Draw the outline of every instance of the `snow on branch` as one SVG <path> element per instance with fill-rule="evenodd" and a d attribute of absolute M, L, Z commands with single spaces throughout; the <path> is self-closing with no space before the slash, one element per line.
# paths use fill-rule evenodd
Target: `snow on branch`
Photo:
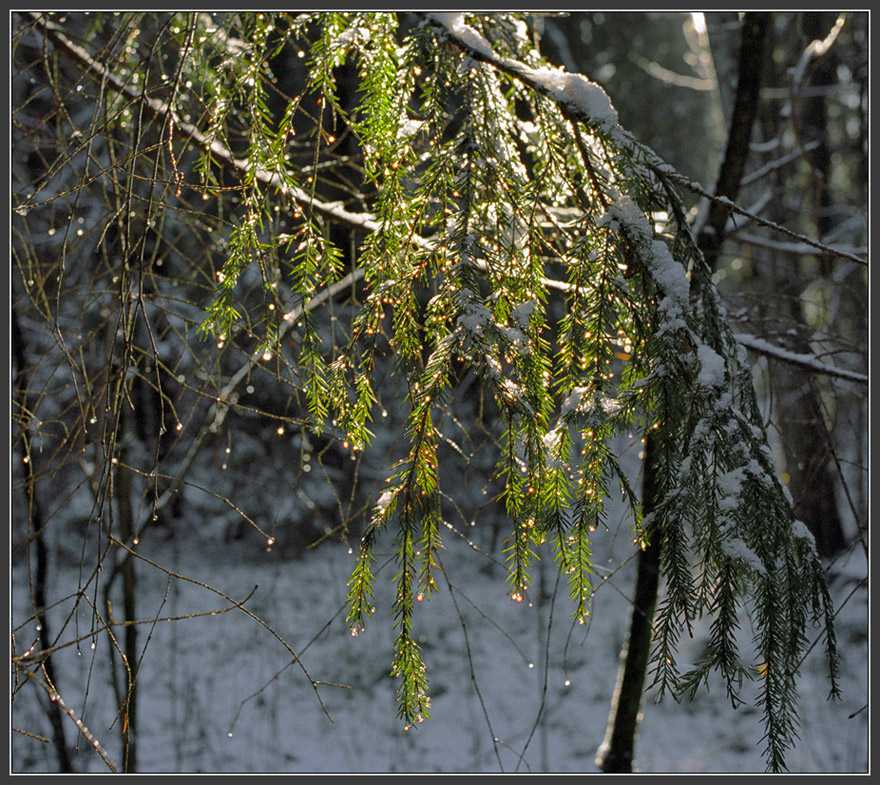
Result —
<path fill-rule="evenodd" d="M 490 43 L 476 30 L 466 23 L 462 13 L 427 13 L 425 18 L 433 25 L 442 29 L 447 36 L 472 57 L 489 63 L 524 82 L 537 91 L 569 109 L 588 123 L 596 123 L 605 131 L 612 134 L 622 133 L 615 110 L 603 88 L 580 74 L 566 72 L 562 69 L 549 67 L 534 69 L 518 61 L 495 53 Z M 831 255 L 866 266 L 866 260 L 848 251 L 832 247 L 760 217 L 729 200 L 711 193 L 698 183 L 680 174 L 653 152 L 651 165 L 655 172 L 674 181 L 706 199 L 723 204 L 730 212 L 743 216 L 760 225 Z"/>
<path fill-rule="evenodd" d="M 461 14 L 435 13 L 426 15 L 430 22 L 442 27 L 446 33 L 471 54 L 489 62 L 527 82 L 556 101 L 572 103 L 586 115 L 588 107 L 599 113 L 592 118 L 616 124 L 617 116 L 602 88 L 578 74 L 569 74 L 558 69 L 533 69 L 509 58 L 497 55 L 483 36 L 464 22 Z M 61 27 L 37 13 L 25 13 L 53 42 L 113 89 L 137 101 L 143 101 L 147 110 L 159 117 L 173 117 L 176 129 L 203 149 L 208 150 L 226 167 L 243 174 L 249 166 L 246 160 L 236 158 L 227 147 L 215 139 L 211 140 L 194 125 L 176 116 L 170 105 L 158 99 L 146 97 L 121 80 L 65 35 Z M 328 219 L 368 234 L 381 228 L 374 217 L 366 213 L 354 213 L 335 203 L 326 203 L 284 182 L 275 174 L 258 169 L 257 179 L 280 190 L 303 206 Z M 735 337 L 746 348 L 810 370 L 867 385 L 867 375 L 827 365 L 813 356 L 794 353 L 747 334 L 740 334 Z M 735 212 L 789 236 L 806 245 L 864 265 L 866 261 L 846 251 L 829 247 L 751 214 L 728 200 L 723 200 Z M 719 199 L 694 182 L 676 172 L 657 157 L 654 165 L 659 172 L 708 199 Z M 348 286 L 364 277 L 364 268 L 357 268 L 338 283 L 340 287 Z M 544 278 L 544 286 L 559 291 L 570 291 L 571 284 Z M 232 389 L 246 374 L 249 364 L 229 382 Z M 416 243 L 429 247 L 431 242 L 416 235 Z"/>
<path fill-rule="evenodd" d="M 429 13 L 425 15 L 429 22 L 440 29 L 463 50 L 474 58 L 490 63 L 502 71 L 519 79 L 540 93 L 567 107 L 586 122 L 599 125 L 606 133 L 613 134 L 620 132 L 617 113 L 603 88 L 580 73 L 570 73 L 555 67 L 533 68 L 519 61 L 497 54 L 487 40 L 476 30 L 465 22 L 463 13 Z"/>
<path fill-rule="evenodd" d="M 787 363 L 795 365 L 811 371 L 836 377 L 861 384 L 868 384 L 868 376 L 857 372 L 835 367 L 822 362 L 812 355 L 796 353 L 775 345 L 753 335 L 740 333 L 734 336 L 739 343 L 748 349 Z"/>
<path fill-rule="evenodd" d="M 810 253 L 812 253 L 812 249 L 807 245 L 802 242 L 794 242 L 776 241 L 750 233 L 737 233 L 735 239 L 740 243 L 798 256 Z M 867 253 L 867 247 L 859 247 L 855 246 L 847 248 L 837 246 L 838 250 L 848 253 L 859 254 Z"/>

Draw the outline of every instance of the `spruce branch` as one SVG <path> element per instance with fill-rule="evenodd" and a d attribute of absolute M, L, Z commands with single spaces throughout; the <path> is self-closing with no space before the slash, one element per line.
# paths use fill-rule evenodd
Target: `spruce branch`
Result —
<path fill-rule="evenodd" d="M 251 110 L 246 156 L 236 157 L 223 139 L 225 120 L 205 131 L 179 116 L 171 103 L 140 93 L 73 42 L 51 19 L 31 14 L 35 27 L 93 76 L 202 150 L 207 159 L 230 170 L 242 186 L 244 217 L 233 229 L 209 328 L 228 333 L 238 319 L 235 283 L 254 261 L 260 266 L 264 302 L 271 302 L 263 221 L 273 198 L 297 205 L 305 215 L 298 234 L 290 239 L 294 309 L 279 324 L 263 313 L 266 352 L 299 321 L 308 413 L 315 429 L 331 415 L 358 449 L 370 443 L 369 423 L 376 398 L 372 375 L 377 343 L 385 340 L 407 396 L 406 452 L 372 512 L 349 583 L 348 624 L 356 635 L 373 613 L 373 564 L 379 536 L 393 524 L 396 572 L 394 676 L 398 676 L 399 714 L 408 728 L 429 715 L 428 678 L 414 631 L 417 605 L 436 588 L 441 526 L 438 411 L 448 401 L 459 366 L 478 375 L 493 398 L 504 433 L 496 467 L 513 530 L 506 544 L 510 595 L 522 601 L 539 547 L 551 540 L 579 621 L 587 619 L 593 588 L 591 533 L 604 523 L 606 499 L 615 480 L 631 501 L 635 545 L 652 545 L 668 589 L 657 614 L 654 670 L 661 692 L 686 693 L 704 684 L 711 669 L 720 670 L 734 705 L 745 673 L 736 640 L 737 609 L 748 602 L 756 605 L 755 657 L 761 658 L 768 761 L 777 770 L 795 737 L 795 673 L 806 623 L 832 619 L 820 562 L 806 548 L 774 470 L 744 355 L 722 313 L 707 265 L 676 191 L 683 179 L 622 129 L 605 91 L 582 76 L 551 68 L 507 40 L 496 45 L 458 14 L 427 14 L 422 28 L 401 32 L 392 14 L 368 15 L 373 35 L 365 36 L 343 15 L 326 16 L 311 58 L 311 85 L 321 97 L 317 123 L 347 122 L 363 149 L 372 212 L 355 212 L 319 198 L 315 179 L 304 189 L 297 173 L 280 164 L 283 133 L 273 130 L 260 75 L 239 84 Z M 633 424 L 645 430 L 656 497 L 644 519 L 608 444 Z M 329 358 L 313 313 L 318 306 L 362 280 L 365 300 L 356 303 L 351 338 Z M 342 279 L 339 252 L 321 231 L 324 219 L 366 234 L 357 266 Z M 708 656 L 683 674 L 676 658 L 679 640 L 707 616 L 711 618 Z M 351 54 L 361 67 L 358 109 L 348 112 L 336 96 L 332 72 Z M 250 371 L 257 359 L 247 361 L 224 387 L 228 394 Z M 189 466 L 208 432 L 204 429 L 183 460 Z M 662 208 L 671 217 L 660 231 L 651 213 Z M 715 195 L 713 205 L 738 212 L 731 198 Z M 213 408 L 215 423 L 226 414 L 222 395 Z M 418 41 L 431 51 L 423 76 Z M 323 136 L 318 132 L 313 163 L 320 163 Z M 828 630 L 829 660 L 833 671 L 833 630 Z M 267 36 L 269 21 L 254 33 Z"/>
<path fill-rule="evenodd" d="M 312 210 L 315 214 L 365 234 L 375 233 L 380 227 L 373 214 L 349 211 L 340 203 L 328 203 L 280 180 L 277 176 L 256 168 L 253 176 L 265 185 L 277 187 L 279 192 L 291 198 L 302 207 Z M 864 265 L 866 261 L 852 252 L 827 245 L 760 218 L 726 199 L 717 198 L 697 183 L 676 172 L 654 155 L 650 165 L 665 178 L 682 185 L 705 198 L 717 201 L 727 209 L 787 236 L 811 248 Z M 185 121 L 176 114 L 168 102 L 143 96 L 144 107 L 156 116 L 169 118 L 169 125 L 178 134 L 192 141 L 225 167 L 243 176 L 249 167 L 248 160 L 238 158 L 218 140 L 212 140 L 193 124 Z M 85 49 L 70 41 L 61 26 L 38 14 L 24 13 L 55 43 L 97 78 L 132 100 L 141 100 L 141 95 L 90 56 Z M 795 355 L 777 349 L 762 339 L 741 333 L 738 338 L 747 348 L 796 365 L 808 364 L 810 369 L 820 373 L 850 379 L 859 383 L 867 383 L 867 377 L 844 369 L 834 368 L 806 355 Z M 342 292 L 363 279 L 368 270 L 357 266 L 333 288 L 335 292 Z M 549 289 L 568 293 L 573 288 L 571 283 L 542 277 L 540 282 Z M 412 239 L 419 247 L 429 250 L 436 248 L 434 242 L 413 234 Z M 27 209 L 29 203 L 23 203 L 18 209 Z"/>

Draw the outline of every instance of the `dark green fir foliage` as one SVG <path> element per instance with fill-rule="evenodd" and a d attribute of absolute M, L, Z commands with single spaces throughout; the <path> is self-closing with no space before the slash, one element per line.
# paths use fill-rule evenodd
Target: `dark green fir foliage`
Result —
<path fill-rule="evenodd" d="M 809 623 L 825 624 L 832 677 L 836 666 L 830 604 L 818 556 L 774 472 L 744 352 L 735 342 L 685 218 L 675 172 L 621 128 L 606 93 L 583 77 L 552 68 L 541 60 L 524 19 L 516 15 L 467 16 L 346 13 L 297 17 L 285 31 L 311 39 L 309 92 L 317 98 L 312 166 L 294 171 L 282 154 L 302 97 L 294 99 L 280 127 L 274 129 L 261 103 L 267 38 L 256 25 L 247 57 L 225 75 L 252 111 L 241 217 L 231 235 L 228 260 L 205 326 L 223 335 L 242 319 L 233 283 L 251 261 L 264 270 L 278 239 L 267 237 L 260 217 L 271 213 L 280 190 L 300 195 L 301 227 L 284 245 L 294 302 L 305 316 L 296 327 L 309 409 L 318 428 L 331 423 L 354 449 L 367 449 L 376 396 L 373 375 L 377 348 L 391 352 L 408 394 L 407 447 L 376 504 L 349 583 L 348 625 L 358 635 L 374 613 L 374 550 L 385 533 L 393 538 L 396 564 L 394 675 L 399 678 L 400 717 L 407 728 L 429 716 L 428 680 L 414 629 L 419 603 L 437 589 L 442 494 L 436 419 L 463 368 L 474 370 L 496 401 L 505 432 L 496 467 L 511 528 L 506 544 L 509 596 L 522 601 L 538 549 L 550 547 L 569 584 L 573 615 L 583 623 L 589 615 L 592 591 L 591 534 L 604 523 L 606 501 L 613 490 L 630 504 L 634 544 L 659 544 L 665 591 L 657 612 L 653 674 L 661 694 L 690 695 L 717 669 L 736 707 L 743 678 L 761 679 L 768 765 L 779 770 L 796 733 L 795 678 Z M 343 274 L 340 258 L 310 205 L 316 167 L 323 159 L 330 129 L 345 125 L 363 154 L 360 188 L 371 211 L 339 218 L 366 231 L 358 260 L 366 287 L 348 343 L 332 355 L 308 317 L 310 298 Z M 654 439 L 656 506 L 644 521 L 635 494 L 609 447 L 615 435 L 637 429 Z M 711 618 L 711 640 L 702 660 L 684 674 L 675 662 L 678 643 L 698 618 Z M 259 335 L 260 351 L 272 352 L 279 314 L 260 310 L 246 320 Z M 336 93 L 336 73 L 344 65 L 357 69 L 357 103 L 347 109 Z M 747 611 L 755 628 L 753 653 L 740 652 L 739 620 Z M 213 134 L 221 137 L 227 89 L 216 85 Z M 264 272 L 266 303 L 274 303 L 274 279 Z"/>

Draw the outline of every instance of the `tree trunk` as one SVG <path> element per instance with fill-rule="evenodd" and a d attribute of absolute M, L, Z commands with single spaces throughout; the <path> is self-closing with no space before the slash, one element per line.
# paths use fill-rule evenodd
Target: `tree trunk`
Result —
<path fill-rule="evenodd" d="M 628 638 L 621 655 L 622 661 L 605 739 L 597 756 L 597 763 L 604 772 L 632 772 L 636 737 L 652 640 L 652 628 L 659 587 L 660 567 L 660 542 L 663 534 L 655 527 L 646 533 L 650 544 L 639 554 L 635 594 Z M 769 13 L 748 13 L 743 17 L 738 73 L 726 149 L 716 182 L 715 193 L 732 201 L 737 197 L 747 161 L 754 124 L 756 120 L 767 38 L 772 18 Z M 724 237 L 728 211 L 716 201 L 709 206 L 704 223 L 698 235 L 698 243 L 710 269 L 715 267 Z M 644 462 L 643 511 L 646 516 L 653 510 L 660 490 L 656 459 L 656 435 L 652 430 L 647 437 Z"/>
<path fill-rule="evenodd" d="M 621 654 L 622 661 L 615 690 L 605 739 L 598 752 L 596 762 L 605 773 L 633 772 L 634 750 L 644 690 L 644 686 L 651 649 L 653 620 L 658 594 L 660 570 L 660 545 L 657 528 L 653 527 L 646 532 L 649 545 L 639 553 L 637 564 L 637 580 L 628 638 Z M 644 462 L 643 497 L 643 512 L 647 516 L 654 507 L 657 495 L 655 464 L 656 440 L 652 432 L 647 438 Z"/>
<path fill-rule="evenodd" d="M 26 480 L 25 485 L 28 498 L 29 525 L 28 534 L 34 544 L 36 560 L 33 587 L 33 601 L 38 628 L 41 648 L 47 650 L 52 648 L 53 642 L 48 621 L 44 614 L 46 603 L 46 589 L 48 578 L 48 553 L 45 541 L 44 522 L 36 490 L 36 472 L 34 466 L 34 452 L 30 449 L 29 420 L 29 406 L 25 403 L 29 386 L 26 377 L 26 353 L 15 310 L 11 313 L 12 329 L 12 349 L 13 359 L 17 368 L 13 390 L 19 405 L 19 411 L 22 418 L 21 431 L 25 464 Z M 58 765 L 60 773 L 69 773 L 74 771 L 64 732 L 62 711 L 57 702 L 50 700 L 45 707 L 50 722 Z M 52 684 L 56 684 L 52 657 L 45 657 L 44 664 L 46 675 Z"/>
<path fill-rule="evenodd" d="M 125 773 L 137 771 L 136 723 L 137 713 L 137 698 L 136 681 L 138 664 L 137 625 L 130 623 L 125 628 L 124 638 L 126 689 L 124 716 L 122 735 L 124 754 L 123 764 Z M 124 541 L 130 543 L 135 535 L 134 519 L 131 501 L 131 485 L 129 471 L 121 465 L 117 476 L 118 506 L 120 513 L 120 533 Z M 136 592 L 137 584 L 134 560 L 130 555 L 126 555 L 121 565 L 124 614 L 126 622 L 135 622 L 136 618 Z"/>
<path fill-rule="evenodd" d="M 759 99 L 768 32 L 773 16 L 767 13 L 746 13 L 742 22 L 742 36 L 733 109 L 728 122 L 728 136 L 724 157 L 715 183 L 714 195 L 734 201 L 738 195 L 748 159 L 753 131 L 758 114 Z M 724 202 L 712 201 L 708 206 L 706 219 L 699 232 L 698 243 L 709 268 L 714 270 L 724 241 L 729 208 Z"/>
<path fill-rule="evenodd" d="M 114 647 L 110 648 L 111 665 L 114 670 L 114 686 L 121 709 L 121 737 L 123 752 L 123 772 L 129 773 L 137 770 L 136 722 L 137 718 L 136 681 L 138 663 L 137 626 L 133 623 L 136 619 L 136 599 L 137 579 L 133 557 L 125 552 L 116 563 L 105 586 L 105 599 L 108 621 L 118 625 L 112 607 L 111 593 L 116 579 L 121 577 L 122 587 L 123 621 L 129 623 L 124 626 L 122 651 Z M 136 534 L 134 515 L 131 502 L 132 492 L 130 472 L 127 467 L 127 412 L 123 409 L 118 415 L 115 443 L 118 447 L 118 464 L 113 479 L 113 486 L 119 523 L 118 536 L 121 541 L 131 546 Z M 116 675 L 116 658 L 118 654 L 122 664 L 121 680 Z"/>
<path fill-rule="evenodd" d="M 795 514 L 813 532 L 820 556 L 833 556 L 845 547 L 846 539 L 837 503 L 836 477 L 833 467 L 832 443 L 815 380 L 805 371 L 779 365 L 774 371 L 774 398 L 779 414 L 774 419 L 778 422 L 790 492 L 794 501 Z M 804 257 L 777 253 L 763 259 L 767 263 L 755 271 L 759 287 L 775 292 L 779 299 L 759 299 L 768 320 L 782 318 L 778 329 L 788 342 L 787 349 L 798 353 L 811 354 L 810 337 L 812 333 L 803 310 L 804 278 Z M 831 175 L 831 155 L 828 147 L 826 97 L 820 94 L 794 100 L 792 113 L 803 143 L 816 142 L 818 146 L 807 153 L 812 172 L 814 233 L 820 241 L 832 225 L 828 213 L 829 198 L 827 186 Z M 811 76 L 803 86 L 826 87 L 834 81 L 833 50 L 812 66 Z M 804 15 L 802 26 L 805 37 L 796 42 L 801 49 L 812 40 L 824 38 L 831 28 L 821 29 L 820 14 L 810 13 Z M 779 117 L 769 112 L 764 119 L 769 135 L 778 135 Z M 829 257 L 819 256 L 819 275 L 831 276 L 833 263 Z M 779 181 L 778 193 L 786 193 L 786 181 Z M 771 215 L 771 219 L 785 221 L 789 216 Z M 786 77 L 780 73 L 775 79 L 781 83 Z"/>

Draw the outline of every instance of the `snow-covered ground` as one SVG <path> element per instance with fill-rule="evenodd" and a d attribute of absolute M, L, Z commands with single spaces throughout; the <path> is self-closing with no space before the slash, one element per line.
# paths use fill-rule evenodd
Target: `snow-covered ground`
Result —
<path fill-rule="evenodd" d="M 449 534 L 442 560 L 450 582 L 418 610 L 417 633 L 422 636 L 433 698 L 432 718 L 405 734 L 396 716 L 395 683 L 388 675 L 393 637 L 391 609 L 392 564 L 377 576 L 377 615 L 365 632 L 353 638 L 345 627 L 344 597 L 353 557 L 341 546 L 323 546 L 294 561 L 240 544 L 144 540 L 142 554 L 190 581 L 171 580 L 159 570 L 141 564 L 138 617 L 175 617 L 224 609 L 230 604 L 195 580 L 239 601 L 259 587 L 245 606 L 253 616 L 239 610 L 141 626 L 139 644 L 145 651 L 139 673 L 138 769 L 149 772 L 596 772 L 595 755 L 604 735 L 628 614 L 634 564 L 615 572 L 596 592 L 592 624 L 572 627 L 565 586 L 554 595 L 556 571 L 550 561 L 535 570 L 530 602 L 514 603 L 505 596 L 504 571 Z M 791 771 L 863 772 L 868 769 L 867 704 L 867 592 L 855 584 L 868 573 L 863 559 L 851 558 L 837 566 L 833 590 L 838 605 L 843 701 L 828 702 L 821 641 L 806 659 L 801 690 L 801 739 L 788 760 Z M 719 685 L 688 703 L 647 699 L 636 751 L 640 772 L 763 772 L 761 712 L 746 705 L 734 712 Z M 120 761 L 118 705 L 107 682 L 108 638 L 59 651 L 54 660 L 59 691 L 116 761 Z M 55 762 L 51 745 L 14 732 L 11 763 L 14 771 L 52 771 Z M 15 728 L 50 737 L 50 726 L 30 684 L 16 698 L 12 720 Z M 624 537 L 610 532 L 597 535 L 598 564 L 624 561 L 632 544 Z M 82 771 L 108 771 L 80 735 L 76 765 Z M 683 662 L 699 653 L 699 631 L 682 653 Z M 79 634 L 88 632 L 90 619 L 78 616 Z M 76 586 L 76 567 L 59 575 Z M 67 739 L 73 743 L 75 726 L 66 720 Z M 295 665 L 280 636 L 300 657 Z M 53 629 L 58 632 L 63 606 L 58 606 Z M 63 633 L 66 640 L 78 633 L 72 623 Z M 16 607 L 26 598 L 15 592 Z"/>

